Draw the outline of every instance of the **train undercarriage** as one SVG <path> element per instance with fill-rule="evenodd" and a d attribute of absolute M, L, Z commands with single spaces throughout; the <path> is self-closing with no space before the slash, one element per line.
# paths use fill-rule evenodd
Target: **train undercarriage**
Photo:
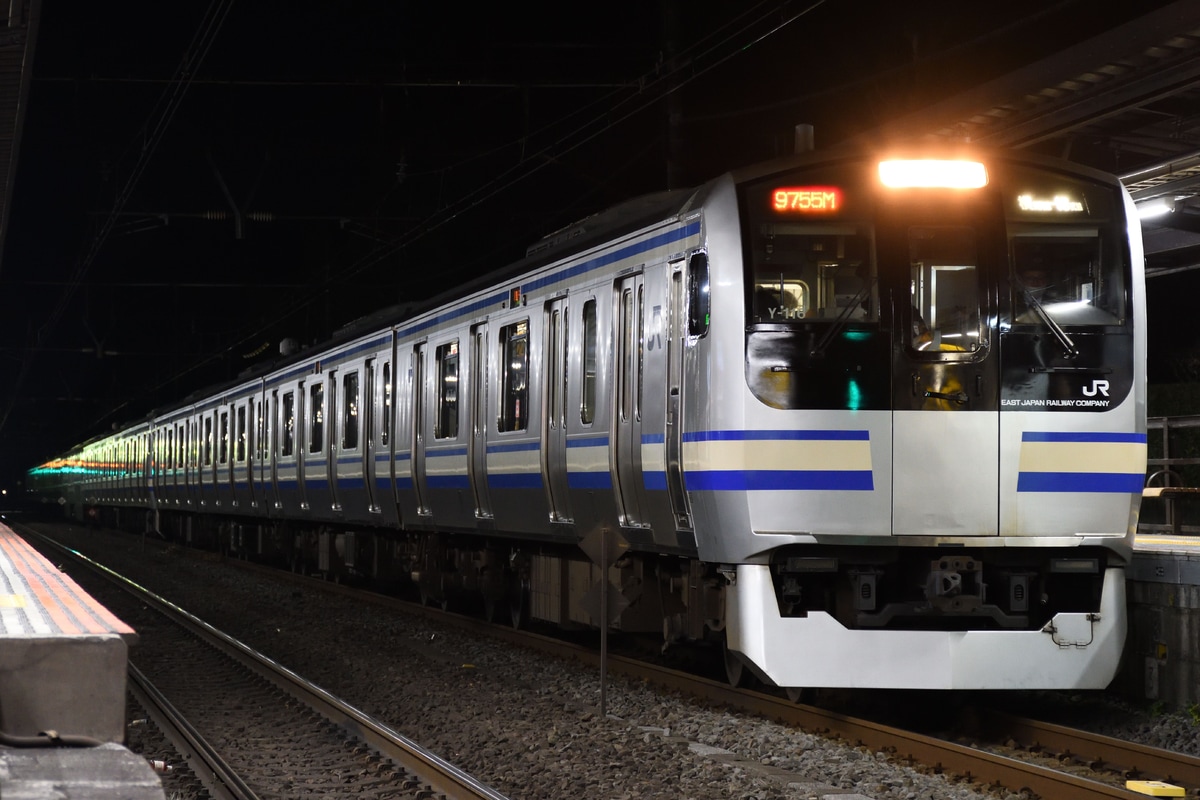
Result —
<path fill-rule="evenodd" d="M 402 531 L 196 515 L 184 512 L 99 508 L 86 516 L 93 523 L 152 535 L 173 542 L 344 583 L 353 583 L 522 627 L 537 622 L 568 630 L 593 629 L 602 624 L 600 581 L 606 570 L 591 562 L 582 549 L 562 544 L 520 542 L 497 535 Z M 970 552 L 928 548 L 822 546 L 778 550 L 770 561 L 770 585 L 780 620 L 803 619 L 818 611 L 830 615 L 845 631 L 1045 631 L 1057 613 L 1098 613 L 1108 558 L 1103 551 L 995 548 Z M 722 653 L 726 678 L 733 684 L 746 684 L 752 676 L 769 685 L 774 682 L 749 659 L 726 646 L 729 600 L 738 590 L 738 568 L 676 556 L 626 551 L 607 568 L 609 628 L 633 634 L 661 636 L 663 650 L 677 643 L 703 643 Z"/>

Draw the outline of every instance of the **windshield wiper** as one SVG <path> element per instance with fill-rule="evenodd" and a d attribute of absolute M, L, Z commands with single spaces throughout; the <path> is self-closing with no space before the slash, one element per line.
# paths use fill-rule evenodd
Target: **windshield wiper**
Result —
<path fill-rule="evenodd" d="M 810 357 L 816 357 L 823 356 L 825 350 L 834 338 L 842 329 L 853 312 L 868 295 L 876 279 L 872 277 L 859 291 L 834 321 L 830 325 L 826 332 L 809 353 Z"/>
<path fill-rule="evenodd" d="M 1026 286 L 1014 275 L 1010 278 L 1022 292 L 1027 301 L 1041 320 L 1064 348 L 1067 356 L 1073 358 L 1078 355 L 1078 350 L 1070 336 L 1065 331 L 1052 317 L 1036 297 L 1030 288 Z"/>

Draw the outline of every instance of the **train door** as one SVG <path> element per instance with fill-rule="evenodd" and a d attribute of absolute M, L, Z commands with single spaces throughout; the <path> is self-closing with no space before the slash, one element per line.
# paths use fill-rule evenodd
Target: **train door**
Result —
<path fill-rule="evenodd" d="M 232 452 L 234 494 L 233 505 L 243 510 L 251 507 L 254 485 L 249 447 L 250 432 L 248 428 L 248 418 L 253 409 L 253 398 L 239 400 L 233 409 L 233 431 Z"/>
<path fill-rule="evenodd" d="M 267 457 L 270 452 L 269 446 L 268 411 L 269 395 L 264 391 L 258 394 L 249 422 L 252 440 L 249 449 L 251 462 L 249 471 L 252 478 L 251 506 L 262 514 L 268 506 L 269 477 Z"/>
<path fill-rule="evenodd" d="M 395 374 L 396 353 L 394 342 L 385 358 L 375 362 L 374 369 L 375 374 L 373 400 L 376 424 L 372 434 L 375 467 L 376 501 L 378 505 L 376 509 L 388 524 L 399 524 L 400 518 L 396 495 L 396 471 L 393 453 L 396 448 L 394 438 L 396 429 L 396 417 L 394 399 L 396 395 Z"/>
<path fill-rule="evenodd" d="M 914 224 L 882 229 L 880 264 L 908 265 L 880 279 L 891 284 L 893 319 L 893 532 L 897 535 L 970 536 L 998 535 L 999 420 L 997 359 L 994 354 L 995 294 L 987 288 L 993 285 L 997 267 L 989 261 L 988 231 L 946 218 L 935 224 Z"/>
<path fill-rule="evenodd" d="M 684 316 L 686 305 L 685 299 L 684 262 L 680 261 L 670 265 L 668 296 L 666 343 L 667 353 L 667 394 L 665 452 L 666 480 L 677 529 L 690 530 L 692 526 L 684 484 L 682 452 L 683 366 L 683 355 L 687 332 Z"/>
<path fill-rule="evenodd" d="M 414 347 L 413 376 L 410 393 L 412 426 L 411 459 L 412 481 L 417 503 L 417 516 L 422 517 L 429 517 L 433 514 L 428 502 L 428 494 L 426 480 L 426 441 L 425 428 L 427 351 L 428 347 L 427 342 L 421 342 Z"/>
<path fill-rule="evenodd" d="M 331 474 L 330 429 L 329 407 L 332 403 L 331 392 L 327 391 L 327 376 L 322 374 L 313 376 L 304 386 L 304 390 L 299 393 L 302 399 L 303 411 L 298 418 L 304 421 L 302 446 L 298 447 L 301 465 L 300 473 L 305 509 L 314 510 L 319 516 L 327 516 L 333 505 L 330 480 Z"/>
<path fill-rule="evenodd" d="M 370 514 L 378 514 L 380 509 L 377 497 L 378 490 L 377 481 L 376 440 L 375 435 L 378 413 L 374 402 L 375 394 L 375 359 L 367 359 L 362 366 L 360 385 L 345 388 L 348 396 L 352 389 L 355 405 L 351 416 L 358 416 L 356 436 L 361 440 L 361 465 L 366 512 Z"/>
<path fill-rule="evenodd" d="M 543 323 L 545 349 L 544 356 L 542 453 L 541 451 L 543 482 L 546 489 L 550 521 L 555 522 L 570 522 L 572 518 L 569 501 L 566 428 L 567 416 L 568 301 L 564 296 L 546 302 Z"/>
<path fill-rule="evenodd" d="M 611 466 L 620 522 L 625 527 L 640 527 L 644 525 L 641 435 L 641 424 L 644 288 L 644 276 L 639 273 L 621 278 L 615 285 L 615 379 L 613 386 L 614 435 L 611 452 Z"/>
<path fill-rule="evenodd" d="M 487 481 L 488 383 L 488 326 L 486 322 L 472 326 L 470 337 L 469 395 L 470 435 L 468 443 L 469 476 L 474 499 L 476 520 L 494 520 Z"/>
<path fill-rule="evenodd" d="M 282 509 L 283 505 L 280 483 L 280 457 L 282 453 L 282 439 L 284 432 L 280 418 L 281 411 L 280 394 L 278 390 L 272 390 L 269 396 L 267 406 L 264 410 L 267 419 L 268 431 L 266 446 L 269 460 L 269 484 L 270 510 Z"/>
<path fill-rule="evenodd" d="M 201 428 L 199 483 L 200 506 L 205 507 L 215 505 L 215 452 L 215 412 L 209 411 L 203 414 L 201 420 Z"/>
<path fill-rule="evenodd" d="M 326 447 L 327 452 L 325 478 L 329 493 L 329 508 L 337 513 L 342 511 L 342 499 L 339 486 L 340 462 L 344 448 L 345 416 L 346 407 L 343 402 L 344 398 L 339 391 L 343 376 L 350 374 L 340 369 L 329 372 L 326 380 L 327 386 L 327 401 L 326 418 L 327 422 Z"/>

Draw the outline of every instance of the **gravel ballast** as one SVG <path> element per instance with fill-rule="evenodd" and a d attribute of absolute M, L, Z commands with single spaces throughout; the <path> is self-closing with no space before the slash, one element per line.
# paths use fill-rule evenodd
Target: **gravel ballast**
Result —
<path fill-rule="evenodd" d="M 40 527 L 46 534 L 106 564 L 350 702 L 515 800 L 574 797 L 799 800 L 831 795 L 889 800 L 995 800 L 1023 795 L 986 789 L 902 765 L 889 757 L 747 715 L 708 708 L 697 701 L 619 678 L 608 679 L 606 719 L 599 714 L 600 680 L 595 670 L 481 637 L 473 637 L 416 617 L 254 574 L 153 541 L 144 550 L 140 537 L 55 524 Z M 1150 715 L 1118 703 L 1055 694 L 1051 701 L 1097 732 L 1200 755 L 1196 729 L 1189 715 Z"/>

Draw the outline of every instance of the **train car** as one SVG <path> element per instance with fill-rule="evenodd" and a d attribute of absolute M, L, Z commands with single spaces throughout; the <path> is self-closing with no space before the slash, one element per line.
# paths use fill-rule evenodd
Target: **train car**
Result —
<path fill-rule="evenodd" d="M 103 493 L 108 514 L 150 503 L 165 536 L 191 537 L 197 530 L 246 557 L 283 556 L 295 567 L 339 576 L 410 580 L 429 603 L 475 597 L 489 615 L 591 626 L 603 618 L 592 591 L 601 579 L 615 583 L 616 628 L 721 644 L 730 681 L 752 676 L 781 687 L 876 687 L 938 689 L 1103 688 L 1118 669 L 1126 632 L 1124 573 L 1131 556 L 1146 463 L 1144 275 L 1140 230 L 1131 200 L 1113 176 L 1021 153 L 900 148 L 892 152 L 843 149 L 808 153 L 726 174 L 696 189 L 644 197 L 547 236 L 520 262 L 418 308 L 363 319 L 333 341 L 73 453 L 39 471 L 59 491 L 100 468 L 91 458 L 115 459 L 117 494 Z M 150 493 L 139 485 L 164 475 L 174 488 Z M 611 564 L 594 564 L 599 540 L 614 548 Z"/>

